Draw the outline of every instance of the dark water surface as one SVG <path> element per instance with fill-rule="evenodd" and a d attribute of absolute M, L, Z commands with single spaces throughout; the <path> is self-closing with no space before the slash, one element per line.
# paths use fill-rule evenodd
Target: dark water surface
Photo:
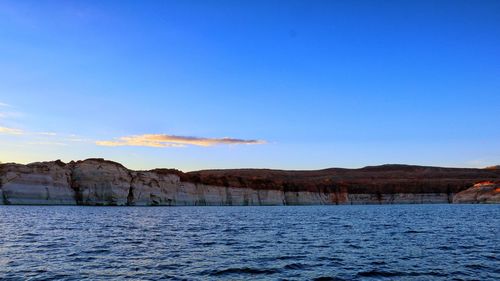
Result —
<path fill-rule="evenodd" d="M 12 280 L 108 280 L 112 279 L 157 280 L 500 280 L 500 205 L 384 205 L 380 206 L 295 206 L 273 207 L 84 207 L 0 206 L 0 280 Z"/>

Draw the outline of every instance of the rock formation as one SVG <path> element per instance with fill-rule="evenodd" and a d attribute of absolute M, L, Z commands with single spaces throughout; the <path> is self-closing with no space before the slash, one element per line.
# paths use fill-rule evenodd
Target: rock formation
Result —
<path fill-rule="evenodd" d="M 431 167 L 400 165 L 386 165 L 356 169 L 329 169 L 314 171 L 290 171 L 259 169 L 211 170 L 185 173 L 172 169 L 158 169 L 147 171 L 132 171 L 118 163 L 101 159 L 89 159 L 65 164 L 60 161 L 35 163 L 24 165 L 9 163 L 0 165 L 0 204 L 93 205 L 136 205 L 141 206 L 172 205 L 300 205 L 323 204 L 387 204 L 410 203 L 499 203 L 499 185 L 483 184 L 473 184 L 486 181 L 492 183 L 500 181 L 500 169 L 471 169 Z"/>
<path fill-rule="evenodd" d="M 0 187 L 0 203 L 7 204 L 60 204 L 71 205 L 76 204 L 75 199 L 75 192 L 71 187 L 71 178 L 70 171 L 65 164 L 59 161 L 53 162 L 45 162 L 33 163 L 28 165 L 12 164 L 4 164 L 0 166 L 0 174 L 1 178 Z"/>
<path fill-rule="evenodd" d="M 116 163 L 109 162 L 95 159 L 88 159 L 90 160 L 76 162 L 70 164 L 72 178 L 71 185 L 76 193 L 76 200 L 78 204 L 87 205 L 126 205 L 132 179 L 129 171 L 124 167 Z"/>
<path fill-rule="evenodd" d="M 453 199 L 453 203 L 500 203 L 500 182 L 494 183 L 496 182 L 487 181 L 481 182 L 476 184 L 472 187 L 456 194 Z"/>

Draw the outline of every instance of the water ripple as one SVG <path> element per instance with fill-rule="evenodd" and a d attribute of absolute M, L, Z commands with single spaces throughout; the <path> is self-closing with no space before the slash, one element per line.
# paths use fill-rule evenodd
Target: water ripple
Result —
<path fill-rule="evenodd" d="M 434 280 L 500 280 L 498 265 L 500 250 L 500 205 L 383 205 L 377 206 L 210 207 L 88 207 L 0 206 L 0 280 L 241 280 Z"/>

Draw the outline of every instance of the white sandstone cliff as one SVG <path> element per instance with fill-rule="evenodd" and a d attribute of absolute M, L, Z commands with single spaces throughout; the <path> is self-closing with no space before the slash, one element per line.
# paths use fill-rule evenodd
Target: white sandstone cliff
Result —
<path fill-rule="evenodd" d="M 76 204 L 74 190 L 70 187 L 71 178 L 70 171 L 63 162 L 45 162 L 33 163 L 28 165 L 12 164 L 3 164 L 1 169 L 0 188 L 0 204 L 23 204 L 50 205 L 59 204 L 72 205 Z"/>

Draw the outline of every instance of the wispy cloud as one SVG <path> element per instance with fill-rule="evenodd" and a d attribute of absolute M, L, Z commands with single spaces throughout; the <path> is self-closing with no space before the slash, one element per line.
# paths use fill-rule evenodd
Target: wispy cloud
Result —
<path fill-rule="evenodd" d="M 64 139 L 71 142 L 95 142 L 93 141 L 92 140 L 87 138 L 82 138 L 71 137 Z"/>
<path fill-rule="evenodd" d="M 35 133 L 35 134 L 47 136 L 56 136 L 57 134 L 58 133 L 50 132 L 39 132 Z"/>
<path fill-rule="evenodd" d="M 7 127 L 0 126 L 0 134 L 20 135 L 35 135 L 51 137 L 57 136 L 57 134 L 53 132 L 33 132 L 25 131 L 20 129 Z M 1 113 L 0 116 L 1 118 Z"/>
<path fill-rule="evenodd" d="M 477 159 L 470 160 L 464 163 L 467 167 L 482 168 L 484 168 L 490 166 L 494 166 L 499 164 L 498 160 L 500 155 L 498 155 L 492 154 L 494 155 L 489 155 L 488 157 Z M 464 165 L 460 165 L 463 166 L 465 166 Z"/>
<path fill-rule="evenodd" d="M 18 118 L 23 116 L 23 114 L 19 112 L 13 111 L 5 111 L 0 108 L 0 118 L 5 119 L 18 119 Z"/>
<path fill-rule="evenodd" d="M 118 138 L 117 140 L 102 141 L 97 141 L 96 144 L 102 146 L 134 146 L 157 147 L 183 147 L 187 145 L 200 146 L 205 146 L 203 147 L 218 145 L 259 144 L 263 144 L 266 142 L 262 140 L 250 140 L 231 138 L 208 138 L 185 136 L 180 136 L 161 134 L 146 134 L 142 135 L 128 136 Z"/>
<path fill-rule="evenodd" d="M 24 134 L 23 130 L 15 128 L 4 127 L 0 127 L 0 134 L 16 135 L 20 135 Z"/>
<path fill-rule="evenodd" d="M 68 144 L 66 143 L 61 142 L 43 141 L 31 141 L 33 142 L 28 142 L 25 144 L 32 145 L 49 145 L 54 146 L 52 145 L 63 146 L 68 146 Z"/>
<path fill-rule="evenodd" d="M 95 141 L 90 139 L 81 137 L 74 134 L 69 134 L 47 130 L 47 131 L 39 130 L 41 131 L 35 131 L 27 129 L 25 130 L 16 128 L 8 123 L 14 119 L 14 124 L 23 123 L 18 120 L 24 113 L 14 110 L 16 107 L 0 101 L 0 135 L 9 135 L 18 137 L 18 142 L 24 142 L 25 145 L 48 145 L 67 146 L 71 144 L 84 143 L 94 143 Z"/>

